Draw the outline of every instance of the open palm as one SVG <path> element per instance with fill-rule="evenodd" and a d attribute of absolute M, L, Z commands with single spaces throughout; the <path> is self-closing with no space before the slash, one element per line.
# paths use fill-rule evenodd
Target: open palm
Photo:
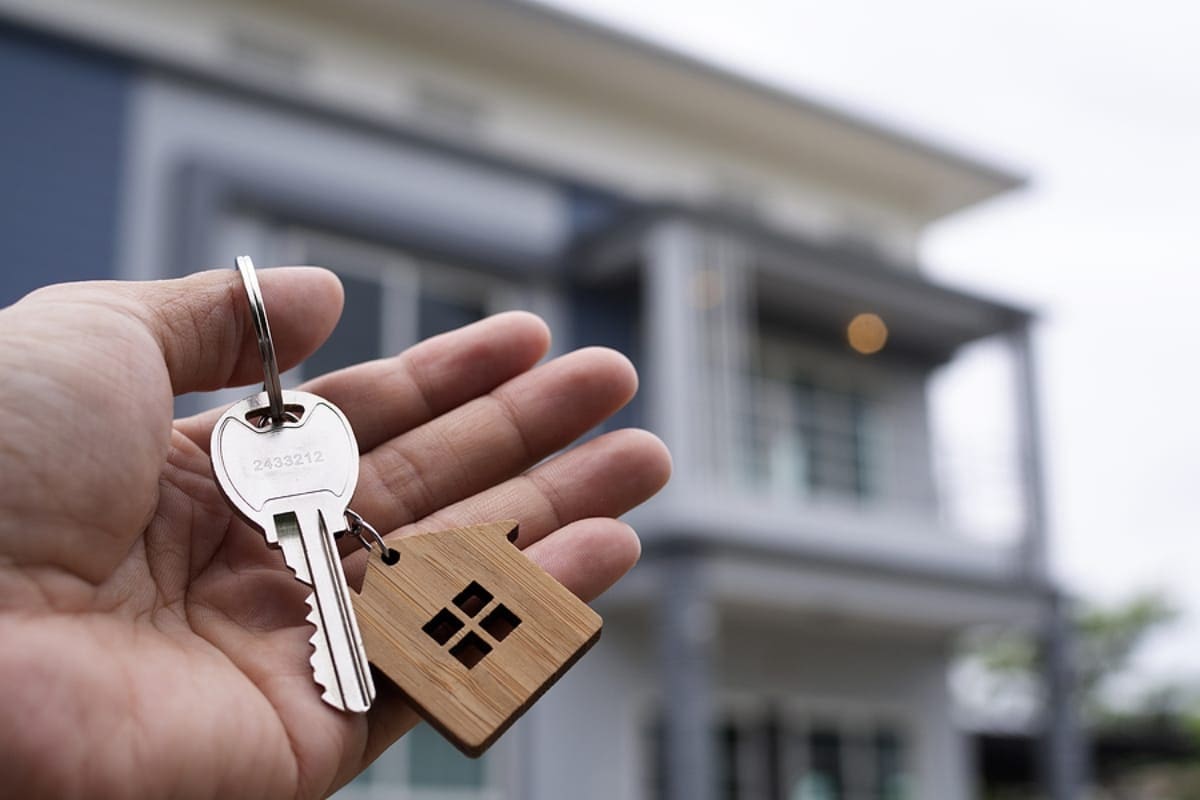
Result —
<path fill-rule="evenodd" d="M 377 702 L 366 716 L 341 713 L 323 704 L 311 676 L 304 590 L 258 533 L 233 514 L 213 483 L 207 448 L 215 413 L 172 422 L 173 394 L 251 383 L 262 373 L 240 279 L 229 270 L 158 283 L 92 283 L 50 287 L 0 312 L 0 647 L 0 793 L 6 796 L 309 797 L 326 795 L 358 773 L 417 720 L 397 691 L 380 678 Z M 304 387 L 339 404 L 354 426 L 362 450 L 361 478 L 351 507 L 392 535 L 508 518 L 520 520 L 520 547 L 586 600 L 605 590 L 635 562 L 640 549 L 633 531 L 613 518 L 651 496 L 667 479 L 670 459 L 657 439 L 639 430 L 609 433 L 545 461 L 626 403 L 637 387 L 634 369 L 616 352 L 589 348 L 535 367 L 549 346 L 545 326 L 531 315 L 512 312 L 430 340 L 398 356 L 324 375 Z M 263 271 L 260 276 L 283 368 L 304 359 L 328 336 L 340 312 L 341 289 L 331 273 L 307 267 Z M 344 564 L 352 587 L 361 579 L 364 554 L 347 549 Z"/>

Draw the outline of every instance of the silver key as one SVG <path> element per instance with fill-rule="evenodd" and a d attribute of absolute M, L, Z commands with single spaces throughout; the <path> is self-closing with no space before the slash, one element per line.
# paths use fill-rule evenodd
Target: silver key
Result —
<path fill-rule="evenodd" d="M 376 692 L 333 535 L 346 529 L 345 514 L 357 482 L 359 467 L 358 446 L 348 421 L 337 407 L 319 396 L 304 392 L 282 391 L 282 401 L 287 414 L 282 422 L 273 424 L 267 416 L 268 400 L 266 392 L 244 399 L 225 412 L 214 427 L 211 450 L 215 476 L 225 496 L 244 517 L 264 532 L 268 543 L 282 549 L 287 566 L 312 590 L 306 600 L 311 610 L 306 619 L 317 628 L 310 641 L 315 649 L 310 658 L 315 681 L 324 689 L 322 697 L 329 704 L 346 711 L 363 712 L 369 708 Z"/>

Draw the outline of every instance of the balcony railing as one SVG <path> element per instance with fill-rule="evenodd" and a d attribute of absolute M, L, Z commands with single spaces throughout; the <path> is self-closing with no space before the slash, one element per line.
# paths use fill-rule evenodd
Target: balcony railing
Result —
<path fill-rule="evenodd" d="M 911 425 L 897 424 L 897 409 L 886 407 L 886 401 L 859 392 L 759 377 L 751 380 L 750 411 L 742 426 L 744 435 L 730 457 L 737 462 L 731 472 L 734 491 L 783 508 L 817 504 L 853 510 L 890 511 L 927 519 L 930 530 L 991 544 L 1012 544 L 1019 539 L 1026 527 L 1026 510 L 1016 457 L 1009 438 L 996 426 L 978 425 L 968 432 L 957 429 L 964 399 L 960 386 L 945 383 L 928 420 L 917 420 Z"/>
<path fill-rule="evenodd" d="M 829 309 L 810 305 L 820 299 L 783 281 L 777 264 L 768 281 L 760 253 L 740 242 L 683 226 L 660 229 L 650 246 L 646 306 L 651 362 L 648 419 L 674 449 L 678 469 L 674 489 L 681 516 L 702 526 L 740 524 L 777 542 L 786 541 L 786 527 L 828 537 L 861 550 L 903 550 L 935 556 L 958 549 L 1031 574 L 1041 569 L 1043 542 L 1033 397 L 1025 318 L 972 321 L 972 315 L 994 312 L 985 302 L 932 287 L 924 297 L 920 283 L 903 287 L 913 295 L 879 310 L 896 324 L 895 347 L 872 357 L 854 354 L 836 341 L 837 325 L 817 331 Z"/>

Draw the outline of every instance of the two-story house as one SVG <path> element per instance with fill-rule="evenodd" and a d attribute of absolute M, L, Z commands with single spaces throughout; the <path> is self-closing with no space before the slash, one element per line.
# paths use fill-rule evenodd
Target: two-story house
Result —
<path fill-rule="evenodd" d="M 631 517 L 644 542 L 643 564 L 598 604 L 607 621 L 602 642 L 481 761 L 464 761 L 424 726 L 406 737 L 343 796 L 481 800 L 787 798 L 791 800 L 953 800 L 973 795 L 969 750 L 954 717 L 947 675 L 955 638 L 981 623 L 1053 628 L 1056 594 L 1047 574 L 1028 313 L 930 281 L 915 265 L 916 240 L 931 222 L 1019 186 L 1019 178 L 985 163 L 540 6 L 515 0 L 345 0 L 337 4 L 259 0 L 1 0 L 0 5 L 0 222 L 5 302 L 44 282 L 91 277 L 156 278 L 227 264 L 244 252 L 260 263 L 316 263 L 336 269 L 346 286 L 348 313 L 328 344 L 288 380 L 379 355 L 497 310 L 522 306 L 542 314 L 557 332 L 556 349 L 603 343 L 626 352 L 641 369 L 643 392 L 614 424 L 647 426 L 663 437 L 675 455 L 676 477 L 663 495 Z M 957 525 L 932 432 L 930 387 L 967 346 L 988 339 L 1009 357 L 1016 483 L 1008 535 L 974 538 Z M 1051 752 L 1065 752 L 1069 737 L 1059 670 L 1049 670 Z M 188 410 L 221 398 L 186 398 Z"/>

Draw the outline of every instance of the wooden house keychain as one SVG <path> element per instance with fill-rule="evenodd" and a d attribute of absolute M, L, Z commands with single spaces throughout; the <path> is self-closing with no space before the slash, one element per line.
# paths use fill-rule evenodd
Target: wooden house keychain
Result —
<path fill-rule="evenodd" d="M 370 662 L 391 678 L 428 722 L 467 755 L 478 757 L 544 692 L 594 644 L 601 632 L 602 619 L 588 606 L 529 559 L 515 546 L 518 522 L 512 520 L 408 536 L 391 543 L 394 555 L 381 548 L 370 553 L 361 593 L 353 599 Z"/>
<path fill-rule="evenodd" d="M 365 712 L 376 695 L 368 661 L 393 681 L 425 719 L 466 755 L 479 756 L 596 641 L 603 625 L 600 616 L 516 549 L 516 520 L 412 535 L 388 544 L 367 522 L 347 507 L 358 479 L 358 447 L 347 419 L 331 402 L 309 393 L 282 390 L 265 308 L 250 258 L 243 256 L 235 261 L 246 287 L 264 367 L 264 389 L 229 408 L 214 427 L 211 451 L 215 479 L 229 503 L 279 549 L 298 580 L 310 587 L 308 620 L 314 627 L 310 662 L 324 701 L 344 711 Z M 370 551 L 361 594 L 348 589 L 334 539 L 349 530 Z"/>

